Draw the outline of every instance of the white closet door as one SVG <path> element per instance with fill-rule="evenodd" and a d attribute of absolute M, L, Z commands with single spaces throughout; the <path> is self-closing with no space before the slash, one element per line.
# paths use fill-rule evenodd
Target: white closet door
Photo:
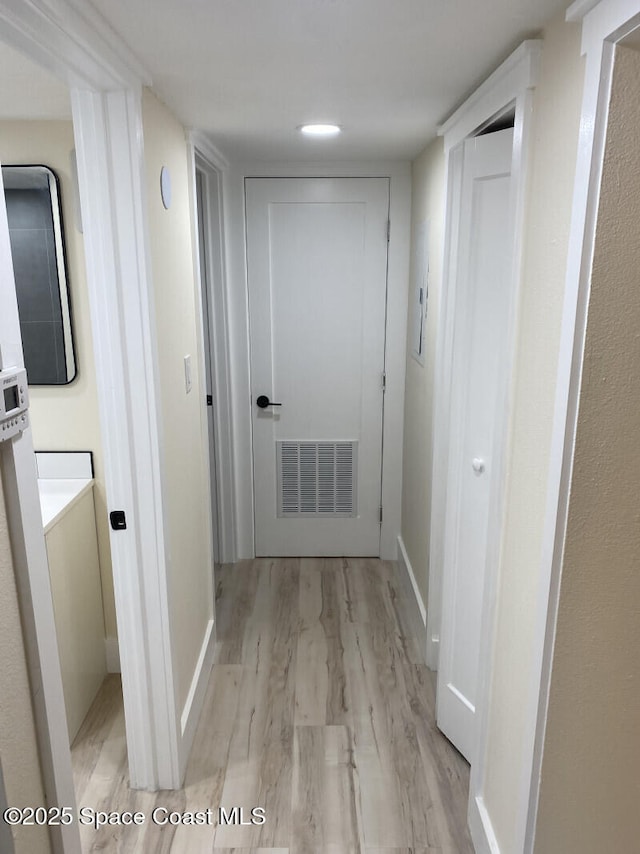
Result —
<path fill-rule="evenodd" d="M 466 140 L 464 152 L 454 340 L 450 466 L 448 480 L 443 589 L 443 611 L 438 682 L 437 715 L 438 726 L 468 760 L 472 757 L 476 734 L 476 705 L 484 589 L 487 572 L 495 569 L 486 565 L 491 502 L 496 486 L 496 462 L 502 449 L 496 447 L 496 404 L 505 381 L 501 366 L 506 358 L 511 259 L 511 250 L 508 246 L 513 132 L 509 129 Z"/>

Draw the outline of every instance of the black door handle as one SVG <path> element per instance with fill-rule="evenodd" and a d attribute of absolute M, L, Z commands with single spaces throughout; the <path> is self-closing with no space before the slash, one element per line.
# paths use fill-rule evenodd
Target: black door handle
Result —
<path fill-rule="evenodd" d="M 282 403 L 270 402 L 268 395 L 261 395 L 256 398 L 256 403 L 259 408 L 264 409 L 270 406 L 282 406 Z"/>

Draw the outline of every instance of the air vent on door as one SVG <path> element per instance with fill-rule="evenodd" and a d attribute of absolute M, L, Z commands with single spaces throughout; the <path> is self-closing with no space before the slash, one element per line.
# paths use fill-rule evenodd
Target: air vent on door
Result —
<path fill-rule="evenodd" d="M 285 441 L 277 443 L 277 459 L 278 517 L 353 517 L 357 515 L 356 498 L 357 442 L 298 442 Z"/>

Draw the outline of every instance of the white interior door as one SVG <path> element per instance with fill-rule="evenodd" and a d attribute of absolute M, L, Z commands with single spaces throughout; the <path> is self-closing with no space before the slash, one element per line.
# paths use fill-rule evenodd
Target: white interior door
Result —
<path fill-rule="evenodd" d="M 246 181 L 247 245 L 250 313 L 256 552 L 258 556 L 333 555 L 378 556 L 380 547 L 382 432 L 389 182 L 387 178 L 345 179 L 308 178 L 256 179 Z M 272 403 L 261 409 L 265 397 Z"/>
<path fill-rule="evenodd" d="M 445 539 L 441 644 L 438 678 L 437 725 L 469 761 L 472 757 L 476 732 L 476 706 L 484 590 L 488 573 L 496 569 L 487 563 L 489 537 L 495 535 L 490 526 L 500 523 L 491 516 L 502 449 L 498 445 L 496 417 L 507 379 L 502 368 L 506 362 L 511 258 L 509 242 L 511 170 L 513 131 L 509 129 L 467 140 L 464 145 L 453 363 L 451 437 Z"/>

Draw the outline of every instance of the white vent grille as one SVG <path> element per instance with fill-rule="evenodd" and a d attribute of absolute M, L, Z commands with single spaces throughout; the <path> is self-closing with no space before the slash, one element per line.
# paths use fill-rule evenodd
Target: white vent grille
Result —
<path fill-rule="evenodd" d="M 278 517 L 353 517 L 357 515 L 356 498 L 357 442 L 277 442 Z"/>

